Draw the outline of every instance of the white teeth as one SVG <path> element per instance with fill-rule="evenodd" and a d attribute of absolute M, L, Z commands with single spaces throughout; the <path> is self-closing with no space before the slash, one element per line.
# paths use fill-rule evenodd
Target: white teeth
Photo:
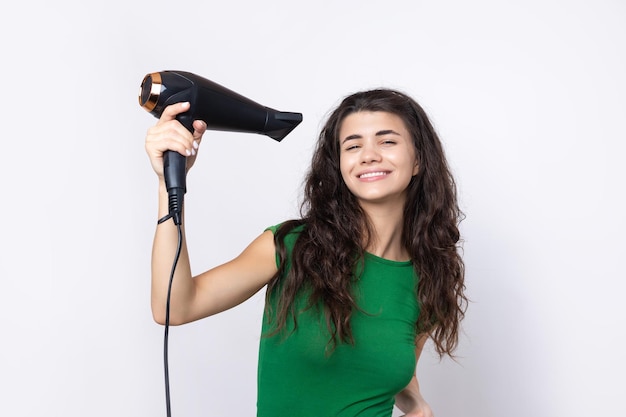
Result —
<path fill-rule="evenodd" d="M 372 172 L 363 174 L 358 177 L 360 178 L 367 178 L 371 177 L 382 176 L 386 175 L 386 173 L 381 171 L 382 172 Z"/>

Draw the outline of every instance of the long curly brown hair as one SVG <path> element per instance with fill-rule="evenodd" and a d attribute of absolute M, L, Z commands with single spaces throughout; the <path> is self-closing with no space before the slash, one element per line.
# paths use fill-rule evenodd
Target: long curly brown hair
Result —
<path fill-rule="evenodd" d="M 417 102 L 402 92 L 388 89 L 377 89 L 357 93 L 346 97 L 330 115 L 321 132 L 305 182 L 303 201 L 301 207 L 301 218 L 283 223 L 274 236 L 280 262 L 278 274 L 268 284 L 267 297 L 278 297 L 277 307 L 270 316 L 276 332 L 282 330 L 290 319 L 297 328 L 297 313 L 294 301 L 301 291 L 307 291 L 309 307 L 322 305 L 333 346 L 339 343 L 353 343 L 350 319 L 354 310 L 358 309 L 352 291 L 357 263 L 363 260 L 364 249 L 373 233 L 367 216 L 343 181 L 339 168 L 340 160 L 339 130 L 345 117 L 358 111 L 380 111 L 395 114 L 401 118 L 412 135 L 419 169 L 408 186 L 405 206 L 402 242 L 410 255 L 418 280 L 416 294 L 420 307 L 420 315 L 416 326 L 418 334 L 428 333 L 439 355 L 451 355 L 458 343 L 460 327 L 467 305 L 467 299 L 464 293 L 464 265 L 459 249 L 460 236 L 458 225 L 464 216 L 457 204 L 456 185 L 447 163 L 442 145 L 424 110 Z M 295 244 L 288 268 L 284 237 L 298 225 L 302 230 Z"/>

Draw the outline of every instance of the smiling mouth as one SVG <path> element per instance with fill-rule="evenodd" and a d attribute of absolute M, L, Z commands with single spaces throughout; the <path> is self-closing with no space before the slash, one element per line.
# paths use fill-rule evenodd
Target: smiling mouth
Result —
<path fill-rule="evenodd" d="M 382 171 L 379 171 L 375 172 L 370 172 L 359 175 L 358 178 L 362 179 L 376 177 L 385 176 L 389 173 L 387 172 Z"/>

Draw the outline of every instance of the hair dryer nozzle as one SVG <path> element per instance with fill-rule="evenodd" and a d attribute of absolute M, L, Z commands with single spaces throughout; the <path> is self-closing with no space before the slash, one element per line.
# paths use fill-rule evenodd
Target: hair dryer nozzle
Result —
<path fill-rule="evenodd" d="M 296 126 L 302 122 L 302 114 L 289 112 L 279 112 L 268 109 L 268 117 L 265 128 L 263 133 L 272 138 L 278 141 L 280 141 L 290 133 Z"/>

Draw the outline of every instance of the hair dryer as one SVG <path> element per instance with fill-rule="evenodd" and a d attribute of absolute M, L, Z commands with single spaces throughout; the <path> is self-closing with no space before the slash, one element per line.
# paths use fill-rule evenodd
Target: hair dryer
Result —
<path fill-rule="evenodd" d="M 145 75 L 141 84 L 139 94 L 139 104 L 151 114 L 158 118 L 166 107 L 172 104 L 185 101 L 190 103 L 189 110 L 177 116 L 177 120 L 193 133 L 193 120 L 203 120 L 210 130 L 256 133 L 265 135 L 280 141 L 294 129 L 302 120 L 302 113 L 281 112 L 261 105 L 214 82 L 189 72 L 177 71 L 163 71 Z M 169 200 L 169 213 L 177 225 L 181 224 L 181 214 L 184 195 L 186 191 L 186 158 L 177 152 L 167 151 L 164 155 L 164 174 Z"/>

